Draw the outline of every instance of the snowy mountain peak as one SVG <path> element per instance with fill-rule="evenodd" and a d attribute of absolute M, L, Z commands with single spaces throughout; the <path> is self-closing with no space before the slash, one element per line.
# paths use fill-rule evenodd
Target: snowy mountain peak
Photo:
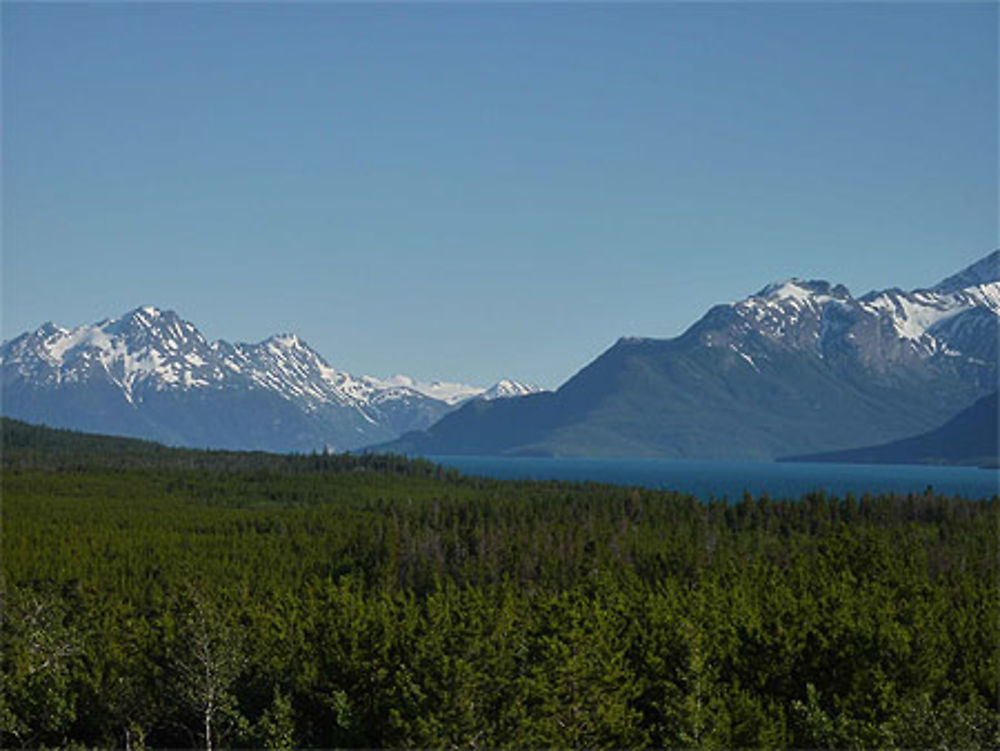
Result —
<path fill-rule="evenodd" d="M 508 398 L 513 398 L 541 392 L 547 390 L 532 384 L 526 384 L 509 379 L 502 379 L 476 397 L 485 400 L 490 400 Z"/>
<path fill-rule="evenodd" d="M 135 309 L 128 314 L 131 316 L 144 316 L 153 319 L 157 319 L 164 315 L 168 314 L 172 316 L 177 316 L 173 311 L 163 311 L 154 306 L 148 305 L 144 305 Z"/>
<path fill-rule="evenodd" d="M 271 336 L 262 343 L 274 347 L 280 350 L 291 351 L 303 351 L 315 354 L 315 351 L 308 344 L 293 333 L 282 333 Z"/>
<path fill-rule="evenodd" d="M 127 341 L 131 349 L 138 347 L 157 347 L 169 349 L 182 349 L 193 341 L 197 343 L 191 346 L 203 346 L 207 343 L 192 323 L 183 320 L 174 310 L 161 310 L 152 306 L 144 306 L 135 309 L 118 318 L 106 319 L 90 327 L 79 327 L 92 329 L 111 339 Z"/>
<path fill-rule="evenodd" d="M 932 288 L 932 291 L 940 293 L 952 293 L 973 287 L 1000 282 L 1000 248 L 954 275 L 947 278 Z"/>
<path fill-rule="evenodd" d="M 850 293 L 844 285 L 835 285 L 823 280 L 805 280 L 798 278 L 791 278 L 786 280 L 769 284 L 754 296 L 772 300 L 791 300 L 802 302 L 811 299 L 820 299 L 824 298 L 841 299 L 850 298 Z"/>
<path fill-rule="evenodd" d="M 149 328 L 166 325 L 168 326 L 181 321 L 180 317 L 172 310 L 162 310 L 154 306 L 147 305 L 138 307 L 130 311 L 117 320 L 123 323 L 131 323 Z"/>

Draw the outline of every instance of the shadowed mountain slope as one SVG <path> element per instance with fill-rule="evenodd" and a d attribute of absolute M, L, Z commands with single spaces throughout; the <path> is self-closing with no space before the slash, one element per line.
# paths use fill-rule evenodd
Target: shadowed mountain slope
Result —
<path fill-rule="evenodd" d="M 936 429 L 916 436 L 884 444 L 836 452 L 788 457 L 787 461 L 817 462 L 974 465 L 996 467 L 1000 462 L 998 451 L 998 394 L 994 392 L 976 402 Z"/>

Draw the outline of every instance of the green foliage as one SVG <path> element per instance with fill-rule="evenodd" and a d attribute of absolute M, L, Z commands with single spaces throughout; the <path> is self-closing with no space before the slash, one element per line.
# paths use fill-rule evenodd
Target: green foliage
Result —
<path fill-rule="evenodd" d="M 0 631 L 0 746 L 7 747 L 401 747 L 996 748 L 1000 739 L 998 699 L 998 499 L 974 501 L 923 495 L 852 498 L 753 499 L 726 506 L 665 492 L 591 484 L 507 482 L 466 478 L 399 457 L 298 457 L 182 451 L 12 426 L 5 421 L 3 489 L 3 621 Z"/>
<path fill-rule="evenodd" d="M 258 731 L 261 742 L 260 747 L 274 751 L 289 751 L 295 747 L 294 737 L 295 733 L 294 720 L 290 698 L 275 687 L 273 702 L 263 713 L 258 723 Z"/>

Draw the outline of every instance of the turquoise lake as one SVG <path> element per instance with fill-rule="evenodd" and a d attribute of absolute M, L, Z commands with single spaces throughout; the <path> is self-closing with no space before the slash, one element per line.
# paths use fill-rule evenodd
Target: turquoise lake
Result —
<path fill-rule="evenodd" d="M 929 486 L 937 493 L 977 499 L 998 494 L 999 471 L 968 467 L 949 467 L 918 465 L 872 465 L 748 462 L 728 462 L 646 459 L 540 458 L 461 456 L 428 456 L 430 460 L 457 469 L 464 474 L 509 479 L 588 481 L 673 490 L 694 495 L 704 500 L 719 499 L 739 500 L 746 491 L 756 496 L 766 492 L 773 498 L 796 498 L 819 489 L 830 495 L 842 496 L 849 492 L 859 497 L 865 493 L 923 493 Z"/>

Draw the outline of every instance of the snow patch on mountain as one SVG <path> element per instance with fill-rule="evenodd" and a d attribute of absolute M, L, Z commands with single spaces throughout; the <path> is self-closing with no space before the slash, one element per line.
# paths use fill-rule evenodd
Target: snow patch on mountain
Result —
<path fill-rule="evenodd" d="M 485 392 L 485 388 L 461 383 L 435 380 L 429 382 L 417 381 L 405 375 L 398 374 L 379 382 L 385 387 L 397 387 L 409 389 L 446 403 L 450 405 L 457 405 Z"/>
<path fill-rule="evenodd" d="M 532 384 L 527 384 L 509 379 L 502 379 L 495 384 L 478 395 L 477 398 L 485 400 L 489 400 L 509 398 L 515 398 L 545 391 L 543 388 Z"/>
<path fill-rule="evenodd" d="M 820 304 L 850 297 L 848 290 L 842 285 L 833 286 L 828 282 L 820 280 L 805 281 L 797 278 L 792 278 L 787 280 L 770 284 L 753 297 L 758 298 L 763 298 L 769 301 L 791 301 L 802 304 Z"/>
<path fill-rule="evenodd" d="M 898 347 L 902 346 L 921 356 L 966 357 L 969 362 L 979 361 L 969 349 L 970 340 L 974 349 L 981 349 L 983 315 L 994 322 L 1000 315 L 1000 250 L 995 252 L 931 288 L 906 291 L 896 288 L 872 292 L 855 299 L 846 287 L 819 280 L 790 279 L 768 285 L 759 292 L 728 307 L 742 321 L 729 331 L 743 337 L 751 332 L 792 347 L 812 347 L 819 358 L 824 358 L 837 342 L 848 341 L 857 346 L 867 346 L 872 358 L 891 361 L 900 357 Z M 715 322 L 728 327 L 727 318 L 716 313 L 716 320 L 699 322 L 702 329 L 716 329 Z M 885 350 L 882 355 L 874 355 L 873 349 Z M 709 334 L 703 333 L 703 340 L 710 343 Z"/>
<path fill-rule="evenodd" d="M 938 295 L 924 291 L 908 293 L 894 289 L 878 293 L 873 293 L 858 301 L 862 308 L 891 322 L 893 327 L 900 337 L 916 341 L 924 337 L 932 326 L 971 307 L 952 295 Z"/>
<path fill-rule="evenodd" d="M 453 406 L 459 405 L 472 399 L 488 400 L 517 397 L 544 391 L 542 387 L 509 379 L 502 379 L 488 388 L 460 383 L 441 381 L 421 382 L 404 375 L 397 375 L 379 382 L 383 387 L 400 387 L 410 389 Z"/>

